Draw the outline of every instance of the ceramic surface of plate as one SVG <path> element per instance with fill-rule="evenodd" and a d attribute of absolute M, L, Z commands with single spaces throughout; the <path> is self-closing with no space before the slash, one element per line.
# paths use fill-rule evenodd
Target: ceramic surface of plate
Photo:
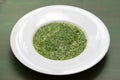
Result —
<path fill-rule="evenodd" d="M 106 27 L 102 21 L 97 17 L 91 13 L 87 11 L 80 8 L 75 7 L 71 6 L 61 5 L 54 5 L 52 6 L 48 6 L 36 9 L 36 10 L 30 12 L 24 16 L 17 22 L 12 31 L 10 39 L 11 46 L 15 56 L 16 56 L 18 60 L 24 64 L 26 66 L 38 72 L 55 75 L 62 75 L 71 74 L 83 71 L 90 68 L 91 67 L 98 63 L 105 55 L 109 47 L 110 41 L 110 39 L 108 31 Z M 86 47 L 82 54 L 72 59 L 68 60 L 61 61 L 51 60 L 47 59 L 37 53 L 34 48 L 32 43 L 32 39 L 35 32 L 39 27 L 45 24 L 54 21 L 66 21 L 74 24 L 80 26 L 81 29 L 86 33 L 88 42 Z"/>

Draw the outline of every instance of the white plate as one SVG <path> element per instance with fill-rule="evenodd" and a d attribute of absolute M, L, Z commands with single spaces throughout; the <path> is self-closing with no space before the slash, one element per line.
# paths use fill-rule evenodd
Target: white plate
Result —
<path fill-rule="evenodd" d="M 10 39 L 11 47 L 14 53 L 14 54 L 20 62 L 21 62 L 26 66 L 30 68 L 35 71 L 47 74 L 58 75 L 64 75 L 71 74 L 83 71 L 93 66 L 99 62 L 105 55 L 109 47 L 110 41 L 110 39 L 108 31 L 103 22 L 97 17 L 91 13 L 87 11 L 80 8 L 75 7 L 71 6 L 63 5 L 55 5 L 51 6 L 48 6 L 37 9 L 30 12 L 21 18 L 15 25 L 12 31 Z M 86 33 L 88 41 L 85 50 L 78 56 L 72 59 L 61 61 L 51 60 L 44 57 L 37 53 L 32 44 L 32 39 L 33 35 L 38 28 L 42 25 L 49 22 L 53 22 L 51 21 L 65 21 L 70 22 L 79 26 Z"/>

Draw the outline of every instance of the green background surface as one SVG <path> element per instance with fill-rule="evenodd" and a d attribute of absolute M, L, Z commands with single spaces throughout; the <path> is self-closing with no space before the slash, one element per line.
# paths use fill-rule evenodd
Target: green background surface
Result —
<path fill-rule="evenodd" d="M 120 80 L 120 0 L 0 0 L 0 80 Z M 110 33 L 111 41 L 110 47 L 107 55 L 103 58 L 101 62 L 100 62 L 96 65 L 88 70 L 87 70 L 83 72 L 67 76 L 52 76 L 39 73 L 36 72 L 31 70 L 24 66 L 16 59 L 11 50 L 10 45 L 10 41 L 9 43 L 10 38 L 10 34 L 13 27 L 17 21 L 17 20 L 30 11 L 35 9 L 38 8 L 49 5 L 53 5 L 54 4 L 59 4 L 70 5 L 82 8 L 87 10 L 93 13 L 99 17 L 106 25 Z"/>

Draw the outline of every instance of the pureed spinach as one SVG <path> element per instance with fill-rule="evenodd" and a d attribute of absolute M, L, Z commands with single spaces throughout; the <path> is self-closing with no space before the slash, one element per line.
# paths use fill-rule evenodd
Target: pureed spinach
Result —
<path fill-rule="evenodd" d="M 85 48 L 87 43 L 87 39 L 84 32 L 81 29 L 74 25 L 70 23 L 66 22 L 51 22 L 53 23 L 46 24 L 40 27 L 36 32 L 33 37 L 33 45 L 36 51 L 41 55 L 49 59 L 56 60 L 67 60 L 75 57 L 79 55 L 83 52 Z"/>

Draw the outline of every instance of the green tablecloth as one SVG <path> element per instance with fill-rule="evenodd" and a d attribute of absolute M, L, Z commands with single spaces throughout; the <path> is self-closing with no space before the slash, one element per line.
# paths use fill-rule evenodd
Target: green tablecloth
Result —
<path fill-rule="evenodd" d="M 0 0 L 0 80 L 60 80 L 64 79 L 73 80 L 120 80 L 120 41 L 120 0 Z M 39 73 L 36 72 L 29 69 L 21 64 L 14 56 L 10 48 L 10 44 L 9 40 L 10 36 L 10 33 L 13 27 L 17 20 L 23 16 L 25 14 L 34 9 L 49 5 L 53 5 L 54 4 L 60 4 L 76 6 L 87 10 L 93 13 L 99 17 L 106 25 L 110 33 L 111 39 L 111 43 L 110 48 L 107 55 L 104 58 L 104 59 L 95 66 L 90 69 L 83 72 L 68 76 L 52 76 Z"/>

